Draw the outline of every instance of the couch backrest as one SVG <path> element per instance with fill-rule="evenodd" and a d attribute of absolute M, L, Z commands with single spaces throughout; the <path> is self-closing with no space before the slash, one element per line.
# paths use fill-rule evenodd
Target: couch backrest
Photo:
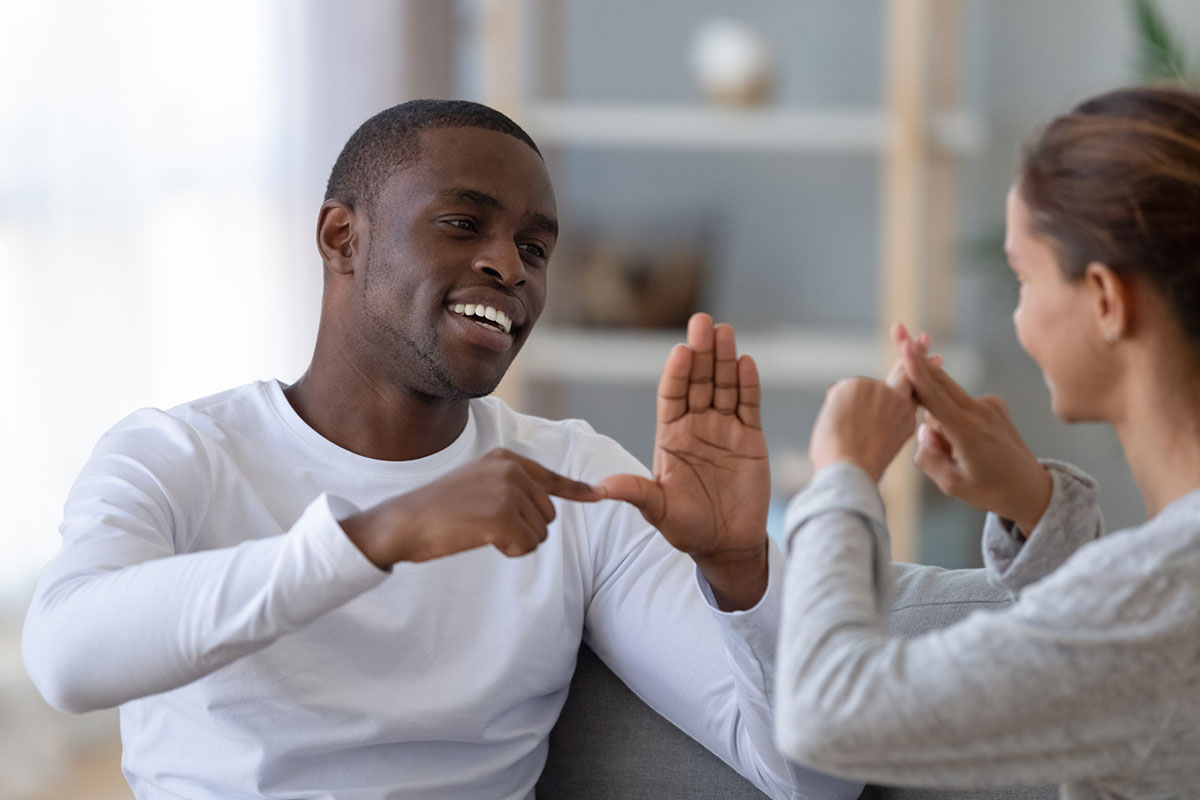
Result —
<path fill-rule="evenodd" d="M 643 703 L 585 646 L 581 649 L 570 691 L 560 719 L 550 736 L 548 761 L 536 789 L 538 800 L 760 800 L 765 796 L 746 779 Z M 1006 593 L 988 583 L 984 570 L 949 570 L 896 564 L 897 585 L 890 622 L 891 632 L 908 637 L 951 624 L 978 609 L 1002 607 L 1010 602 Z M 1051 800 L 1059 795 L 1054 787 L 978 790 L 949 790 L 903 789 L 868 786 L 859 800 Z"/>

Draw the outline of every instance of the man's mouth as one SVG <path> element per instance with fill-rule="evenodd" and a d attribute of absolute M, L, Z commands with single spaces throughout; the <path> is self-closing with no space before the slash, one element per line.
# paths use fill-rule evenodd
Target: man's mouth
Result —
<path fill-rule="evenodd" d="M 487 328 L 509 334 L 512 328 L 512 320 L 503 312 L 491 306 L 480 304 L 455 304 L 448 308 L 455 313 L 467 317 L 473 321 Z"/>

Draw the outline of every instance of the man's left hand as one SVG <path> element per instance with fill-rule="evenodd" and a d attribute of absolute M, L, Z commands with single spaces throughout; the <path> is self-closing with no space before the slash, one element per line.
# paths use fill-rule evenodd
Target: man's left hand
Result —
<path fill-rule="evenodd" d="M 757 603 L 766 589 L 768 576 L 766 522 L 770 497 L 770 477 L 766 444 L 761 425 L 759 377 L 752 357 L 738 356 L 732 327 L 714 324 L 709 314 L 693 314 L 688 326 L 687 345 L 677 345 L 668 356 L 658 388 L 656 437 L 652 481 L 636 475 L 613 475 L 600 483 L 611 498 L 631 502 L 676 548 L 692 556 L 707 579 L 719 606 L 726 610 L 746 609 Z"/>

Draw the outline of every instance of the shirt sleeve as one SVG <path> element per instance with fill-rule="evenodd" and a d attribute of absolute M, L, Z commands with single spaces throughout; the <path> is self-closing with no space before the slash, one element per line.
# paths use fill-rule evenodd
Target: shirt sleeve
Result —
<path fill-rule="evenodd" d="M 778 676 L 777 740 L 787 756 L 820 770 L 871 782 L 950 787 L 1048 783 L 1106 776 L 1136 769 L 1161 736 L 1172 712 L 1173 677 L 1183 673 L 1179 646 L 1188 639 L 1173 621 L 1191 616 L 1162 612 L 1195 602 L 1186 581 L 1143 576 L 1121 559 L 1089 565 L 1087 553 L 1026 591 L 1018 603 L 1001 612 L 978 612 L 950 627 L 910 639 L 887 636 L 881 602 L 883 590 L 877 565 L 890 549 L 876 485 L 859 468 L 840 463 L 822 471 L 788 509 L 789 550 Z"/>
<path fill-rule="evenodd" d="M 992 580 L 1016 597 L 1028 586 L 1035 583 L 1056 570 L 1081 547 L 1103 535 L 1104 525 L 1097 499 L 1096 483 L 1091 477 L 1069 464 L 1056 461 L 1044 460 L 1053 482 L 1051 501 L 1032 532 L 1021 532 L 1013 521 L 1001 518 L 992 512 L 988 514 L 983 533 L 983 556 Z"/>
<path fill-rule="evenodd" d="M 593 518 L 595 581 L 585 623 L 585 639 L 600 658 L 646 703 L 773 797 L 831 800 L 858 798 L 863 784 L 839 779 L 787 763 L 774 744 L 773 731 L 775 651 L 778 631 L 784 557 L 776 545 L 771 544 L 769 585 L 762 599 L 751 610 L 721 612 L 693 561 L 673 547 L 632 508 L 621 504 L 605 503 L 604 515 Z M 630 456 L 612 471 L 646 473 Z"/>
<path fill-rule="evenodd" d="M 251 540 L 230 548 L 188 553 L 179 544 L 206 512 L 214 484 L 202 440 L 188 425 L 161 412 L 147 410 L 128 417 L 101 440 L 71 491 L 65 506 L 61 550 L 43 571 L 28 612 L 23 635 L 23 655 L 29 675 L 48 702 L 58 709 L 75 713 L 102 708 L 182 686 L 274 641 L 381 582 L 385 576 L 346 537 L 335 517 L 335 505 L 344 517 L 348 504 L 323 494 L 316 497 L 286 534 Z"/>

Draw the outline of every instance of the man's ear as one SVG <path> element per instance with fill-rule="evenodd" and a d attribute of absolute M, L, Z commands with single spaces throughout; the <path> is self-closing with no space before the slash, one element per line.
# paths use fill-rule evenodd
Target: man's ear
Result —
<path fill-rule="evenodd" d="M 317 245 L 323 262 L 328 269 L 340 274 L 353 274 L 356 258 L 360 249 L 360 228 L 362 220 L 352 207 L 342 201 L 328 200 L 321 206 L 318 217 L 317 234 Z"/>
<path fill-rule="evenodd" d="M 1092 262 L 1086 267 L 1084 275 L 1085 287 L 1090 298 L 1097 329 L 1105 342 L 1114 343 L 1130 332 L 1135 324 L 1136 299 L 1134 294 L 1135 288 L 1129 278 L 1118 273 L 1102 262 Z"/>

